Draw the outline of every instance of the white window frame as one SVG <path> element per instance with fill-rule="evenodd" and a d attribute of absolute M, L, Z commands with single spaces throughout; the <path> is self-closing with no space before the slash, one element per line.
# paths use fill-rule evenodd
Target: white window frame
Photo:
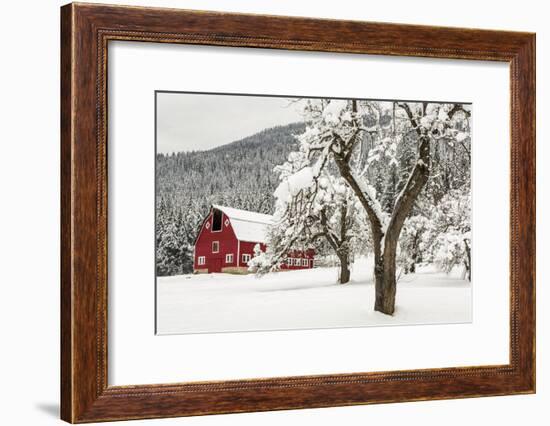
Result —
<path fill-rule="evenodd" d="M 225 262 L 226 264 L 230 264 L 233 263 L 234 259 L 234 257 L 233 253 L 227 253 L 225 257 Z"/>
<path fill-rule="evenodd" d="M 199 266 L 201 266 L 205 265 L 206 261 L 205 263 L 205 256 L 198 256 L 198 262 L 197 262 Z"/>
<path fill-rule="evenodd" d="M 306 267 L 308 266 L 308 259 L 306 258 L 302 258 L 301 266 Z"/>
<path fill-rule="evenodd" d="M 242 263 L 248 264 L 248 262 L 252 259 L 251 254 L 243 253 L 242 256 Z"/>
<path fill-rule="evenodd" d="M 212 253 L 219 253 L 220 247 L 219 241 L 212 241 Z M 215 244 L 217 246 L 217 250 L 215 252 L 214 249 Z"/>

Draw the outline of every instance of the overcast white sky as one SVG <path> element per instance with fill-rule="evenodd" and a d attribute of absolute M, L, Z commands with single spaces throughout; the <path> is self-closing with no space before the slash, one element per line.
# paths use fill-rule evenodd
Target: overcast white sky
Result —
<path fill-rule="evenodd" d="M 300 109 L 298 105 L 290 104 L 291 98 L 229 95 L 176 93 L 158 92 L 157 97 L 157 153 L 164 153 L 197 150 L 206 150 L 238 140 L 251 135 L 266 128 L 301 121 Z"/>

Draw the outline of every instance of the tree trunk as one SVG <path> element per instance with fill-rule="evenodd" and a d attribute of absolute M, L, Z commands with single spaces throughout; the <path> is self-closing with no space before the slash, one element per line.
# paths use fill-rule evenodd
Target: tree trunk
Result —
<path fill-rule="evenodd" d="M 340 284 L 344 284 L 348 283 L 350 279 L 349 258 L 348 254 L 347 253 L 343 254 L 338 254 L 340 266 L 339 277 L 339 282 Z"/>
<path fill-rule="evenodd" d="M 416 271 L 416 265 L 418 262 L 419 255 L 418 248 L 418 235 L 416 232 L 413 241 L 413 245 L 412 250 L 413 248 L 412 261 L 410 265 L 409 264 L 409 268 L 408 272 L 411 273 L 415 273 Z"/>
<path fill-rule="evenodd" d="M 340 235 L 339 239 L 331 234 L 327 222 L 326 211 L 322 210 L 320 215 L 321 219 L 320 220 L 323 227 L 323 234 L 328 242 L 335 252 L 339 260 L 340 268 L 338 280 L 341 285 L 349 282 L 350 278 L 349 259 L 350 261 L 349 248 L 349 239 L 347 236 L 347 204 L 345 201 L 341 207 Z"/>
<path fill-rule="evenodd" d="M 375 278 L 375 304 L 374 309 L 385 314 L 390 315 L 394 314 L 395 304 L 396 283 L 395 272 L 395 261 L 392 268 L 391 262 L 389 262 L 382 257 L 377 260 L 375 258 L 375 266 L 374 270 Z"/>
<path fill-rule="evenodd" d="M 375 284 L 375 310 L 391 316 L 395 309 L 396 283 L 396 255 L 399 236 L 405 220 L 411 212 L 417 197 L 429 178 L 430 152 L 430 139 L 426 131 L 421 129 L 408 106 L 404 104 L 404 108 L 412 125 L 419 137 L 419 144 L 418 159 L 400 195 L 396 201 L 392 214 L 385 233 L 380 219 L 373 206 L 369 195 L 365 193 L 350 169 L 349 160 L 349 154 L 335 152 L 335 162 L 339 170 L 340 174 L 352 189 L 365 209 L 369 219 L 373 243 L 375 262 L 374 270 Z M 424 113 L 428 104 L 424 103 L 423 107 Z"/>
<path fill-rule="evenodd" d="M 468 240 L 464 240 L 465 247 L 466 251 L 466 256 L 467 254 L 465 265 L 466 265 L 467 275 L 468 281 L 471 281 L 471 252 L 470 247 L 467 241 Z"/>

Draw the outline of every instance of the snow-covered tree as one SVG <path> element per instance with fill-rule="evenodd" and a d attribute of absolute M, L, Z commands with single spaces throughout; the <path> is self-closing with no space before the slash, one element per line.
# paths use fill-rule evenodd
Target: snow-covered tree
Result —
<path fill-rule="evenodd" d="M 416 265 L 424 260 L 423 255 L 425 247 L 423 243 L 423 239 L 424 235 L 428 230 L 430 226 L 428 218 L 420 214 L 406 218 L 399 240 L 399 252 L 397 258 L 397 264 L 402 268 L 405 273 L 412 273 L 416 272 Z"/>
<path fill-rule="evenodd" d="M 192 270 L 193 266 L 193 242 L 191 239 L 188 228 L 190 224 L 189 219 L 186 219 L 182 213 L 178 213 L 173 215 L 167 210 L 165 203 L 161 203 L 157 216 L 156 249 L 156 268 L 158 276 L 165 276 L 182 274 Z"/>
<path fill-rule="evenodd" d="M 463 265 L 467 278 L 471 281 L 471 198 L 469 190 L 453 190 L 444 196 L 433 211 L 429 221 L 429 231 L 424 234 L 424 244 L 433 262 L 442 270 L 448 273 L 457 265 Z"/>
<path fill-rule="evenodd" d="M 361 212 L 354 194 L 340 177 L 332 175 L 329 168 L 313 163 L 304 151 L 298 151 L 290 154 L 287 161 L 274 169 L 279 174 L 280 182 L 274 194 L 276 199 L 274 218 L 274 222 L 269 231 L 266 251 L 253 259 L 252 268 L 261 274 L 278 268 L 288 252 L 295 249 L 303 250 L 315 245 L 318 250 L 328 246 L 338 258 L 340 267 L 338 281 L 343 284 L 350 281 L 350 265 L 353 258 L 354 250 L 359 244 L 359 240 L 365 236 L 365 232 L 359 228 L 365 223 L 361 219 Z"/>
<path fill-rule="evenodd" d="M 260 275 L 277 270 L 285 260 L 288 253 L 294 249 L 307 249 L 307 244 L 311 243 L 310 233 L 308 232 L 310 219 L 313 209 L 315 194 L 313 187 L 317 185 L 313 180 L 313 175 L 308 159 L 303 152 L 298 151 L 289 153 L 288 161 L 282 165 L 275 168 L 279 175 L 281 181 L 274 192 L 275 201 L 275 210 L 273 222 L 267 231 L 267 247 L 265 252 L 255 249 L 255 255 L 249 263 L 250 270 L 256 272 Z"/>
<path fill-rule="evenodd" d="M 370 228 L 375 260 L 374 272 L 376 293 L 375 298 L 375 310 L 391 315 L 395 308 L 396 280 L 396 257 L 399 238 L 404 222 L 411 212 L 420 193 L 428 181 L 431 164 L 431 145 L 443 141 L 466 140 L 468 127 L 460 123 L 468 120 L 470 113 L 462 104 L 415 103 L 401 102 L 382 102 L 359 100 L 308 100 L 305 108 L 308 118 L 308 126 L 300 138 L 300 151 L 314 165 L 310 169 L 311 181 L 317 181 L 324 169 L 333 165 L 360 202 L 366 214 Z M 389 158 L 389 164 L 398 164 L 398 146 L 413 133 L 416 144 L 415 162 L 401 180 L 401 189 L 389 214 L 384 213 L 369 168 L 384 158 Z M 303 173 L 302 169 L 296 175 Z"/>
<path fill-rule="evenodd" d="M 350 281 L 350 266 L 356 254 L 363 254 L 368 243 L 364 225 L 363 212 L 353 193 L 341 178 L 324 173 L 319 180 L 319 189 L 317 194 L 319 206 L 318 212 L 312 215 L 310 223 L 311 240 L 323 239 L 337 256 L 340 265 L 339 276 L 339 282 L 343 284 Z"/>

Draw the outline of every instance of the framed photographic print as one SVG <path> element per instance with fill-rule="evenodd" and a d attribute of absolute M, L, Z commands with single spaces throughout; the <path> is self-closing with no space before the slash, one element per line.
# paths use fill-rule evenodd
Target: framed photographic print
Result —
<path fill-rule="evenodd" d="M 72 423 L 529 393 L 535 392 L 535 35 L 527 33 L 83 4 L 67 4 L 61 9 L 62 238 L 61 293 L 61 418 Z"/>
<path fill-rule="evenodd" d="M 156 96 L 156 258 L 157 334 L 296 329 L 471 322 L 472 306 L 471 281 L 471 140 L 472 104 L 457 102 L 314 98 L 157 91 Z M 422 137 L 431 138 L 424 152 L 418 144 Z M 399 309 L 395 309 L 397 283 L 399 283 Z"/>

